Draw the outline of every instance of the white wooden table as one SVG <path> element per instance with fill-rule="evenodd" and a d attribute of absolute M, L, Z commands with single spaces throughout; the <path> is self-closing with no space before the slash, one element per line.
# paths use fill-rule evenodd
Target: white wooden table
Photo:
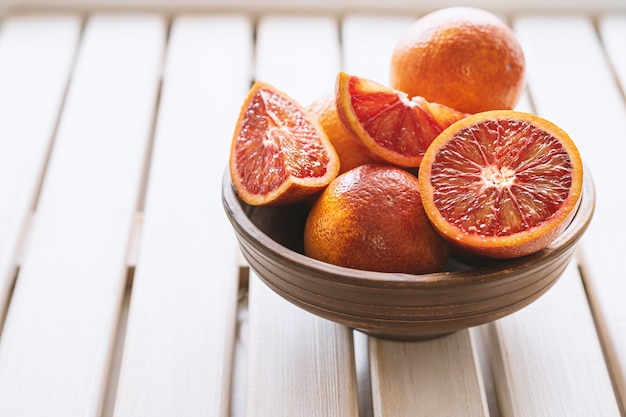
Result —
<path fill-rule="evenodd" d="M 339 68 L 386 83 L 390 52 L 397 37 L 421 13 L 406 1 L 375 2 L 322 2 L 281 13 L 281 1 L 216 6 L 190 1 L 179 12 L 166 2 L 155 2 L 155 7 L 112 10 L 75 1 L 38 1 L 0 1 L 0 417 L 290 416 L 626 416 L 626 274 L 622 265 L 626 247 L 624 166 L 626 149 L 626 5 L 623 1 L 553 2 L 554 10 L 537 0 L 498 11 L 516 31 L 527 55 L 528 91 L 518 107 L 547 117 L 571 133 L 596 181 L 597 212 L 576 259 L 555 287 L 533 305 L 494 323 L 427 342 L 401 343 L 374 339 L 298 310 L 275 295 L 242 262 L 233 234 L 222 209 L 220 187 L 238 109 L 253 78 L 268 81 L 306 104 L 332 89 Z"/>

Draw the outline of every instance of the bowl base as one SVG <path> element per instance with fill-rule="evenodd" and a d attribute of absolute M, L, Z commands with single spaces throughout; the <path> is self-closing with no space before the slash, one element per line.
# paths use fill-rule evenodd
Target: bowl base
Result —
<path fill-rule="evenodd" d="M 412 334 L 409 332 L 401 332 L 395 333 L 388 330 L 381 330 L 361 329 L 355 328 L 356 331 L 378 339 L 401 342 L 414 342 L 427 341 L 447 336 L 456 332 L 454 331 Z"/>

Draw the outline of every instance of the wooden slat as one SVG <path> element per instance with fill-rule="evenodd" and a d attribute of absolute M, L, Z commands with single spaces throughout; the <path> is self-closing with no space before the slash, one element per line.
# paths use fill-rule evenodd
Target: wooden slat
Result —
<path fill-rule="evenodd" d="M 571 263 L 564 274 L 551 290 L 533 304 L 514 314 L 498 321 L 489 327 L 491 356 L 500 408 L 503 416 L 553 417 L 558 416 L 568 417 L 597 415 L 619 417 L 619 413 L 591 316 L 585 299 L 584 290 L 575 263 Z"/>
<path fill-rule="evenodd" d="M 602 18 L 599 23 L 600 34 L 608 57 L 611 63 L 622 89 L 622 93 L 626 95 L 626 43 L 622 40 L 626 39 L 626 14 L 609 15 Z"/>
<path fill-rule="evenodd" d="M 480 371 L 473 349 L 470 332 L 463 331 L 449 337 L 418 343 L 399 343 L 370 339 L 370 358 L 373 408 L 375 416 L 400 416 L 413 415 L 446 416 L 450 415 L 479 416 L 489 415 Z M 375 80 L 388 86 L 391 55 L 400 35 L 415 21 L 414 17 L 385 17 L 361 16 L 346 16 L 342 29 L 344 67 L 348 72 Z"/>
<path fill-rule="evenodd" d="M 247 416 L 358 416 L 352 336 L 350 330 L 307 313 L 290 304 L 271 291 L 255 274 L 251 273 L 250 280 L 249 303 L 250 321 L 247 398 Z M 259 22 L 257 37 L 257 78 L 273 84 L 304 104 L 332 90 L 339 63 L 337 24 L 330 18 L 291 18 L 267 17 Z"/>
<path fill-rule="evenodd" d="M 596 181 L 597 193 L 596 215 L 583 241 L 586 263 L 583 267 L 590 272 L 587 286 L 601 285 L 618 291 L 619 276 L 613 265 L 625 248 L 616 236 L 611 238 L 617 216 L 612 207 L 617 201 L 612 184 L 620 164 L 614 165 L 623 153 L 623 145 L 613 139 L 626 129 L 624 107 L 613 80 L 607 69 L 591 21 L 575 17 L 568 18 L 527 16 L 516 19 L 514 25 L 526 54 L 529 89 L 537 113 L 553 121 L 569 132 L 577 144 Z M 555 287 L 533 305 L 499 322 L 492 328 L 494 354 L 494 369 L 500 369 L 495 375 L 501 405 L 505 415 L 534 416 L 578 416 L 595 415 L 618 416 L 619 411 L 578 269 L 573 263 Z M 600 151 L 604 140 L 612 146 L 609 152 Z"/>
<path fill-rule="evenodd" d="M 334 91 L 335 79 L 340 67 L 338 21 L 331 17 L 320 17 L 312 18 L 296 16 L 278 16 L 268 15 L 259 20 L 256 55 L 255 78 L 269 83 L 282 90 L 305 106 L 326 93 Z"/>
<path fill-rule="evenodd" d="M 626 283 L 625 274 L 614 265 L 601 265 L 605 269 L 596 271 L 600 274 L 611 274 L 611 279 L 607 280 L 603 275 L 594 276 L 592 290 L 595 297 L 594 308 L 599 311 L 600 321 L 599 327 L 603 337 L 609 341 L 605 347 L 613 375 L 615 387 L 620 397 L 622 410 L 626 413 L 626 308 L 624 304 L 622 294 L 626 294 Z M 622 99 L 626 100 L 626 24 L 626 14 L 605 17 L 600 23 L 600 29 L 606 52 L 618 81 L 621 87 Z M 626 151 L 624 143 L 619 144 L 619 150 L 613 150 L 613 144 L 625 135 L 623 130 L 626 126 L 626 116 L 622 111 L 622 116 L 616 123 L 611 131 L 616 137 L 607 137 L 606 142 L 610 143 L 610 153 Z M 611 246 L 618 240 L 617 247 L 612 248 L 611 254 L 618 256 L 626 249 L 626 245 L 617 233 L 612 236 Z M 612 223 L 624 218 L 617 215 L 616 211 L 607 207 L 611 211 L 612 217 L 602 221 L 606 228 L 617 229 Z M 613 193 L 620 188 L 619 177 L 610 177 L 611 184 L 615 187 Z M 622 193 L 618 192 L 614 202 L 623 205 L 626 201 Z M 598 262 L 588 258 L 595 255 L 596 251 L 586 256 L 588 263 L 598 266 Z M 620 170 L 619 165 L 612 168 L 613 174 Z M 620 159 L 618 154 L 614 154 L 614 159 Z M 606 177 L 597 181 L 607 181 Z M 612 106 L 612 101 L 606 106 Z M 615 103 L 619 100 L 612 98 Z M 617 108 L 624 109 L 623 105 Z M 621 190 L 625 189 L 621 184 Z"/>
<path fill-rule="evenodd" d="M 351 331 L 347 328 L 324 320 L 296 308 L 272 292 L 255 274 L 251 271 L 250 292 L 249 345 L 247 399 L 246 415 L 282 417 L 293 416 L 358 416 L 355 373 Z"/>
<path fill-rule="evenodd" d="M 3 22 L 0 34 L 0 312 L 4 310 L 14 278 L 19 247 L 23 240 L 22 233 L 33 207 L 64 94 L 80 33 L 80 18 L 68 15 L 55 17 L 25 16 L 9 18 Z M 4 314 L 0 313 L 0 323 Z"/>
<path fill-rule="evenodd" d="M 3 415 L 15 417 L 38 416 L 98 416 L 101 410 L 115 329 L 126 276 L 125 260 L 130 228 L 139 195 L 143 165 L 149 141 L 165 36 L 165 25 L 161 18 L 150 16 L 100 16 L 91 17 L 86 27 L 79 54 L 31 232 L 31 236 L 8 313 L 0 349 L 0 400 Z"/>
<path fill-rule="evenodd" d="M 371 79 L 385 85 L 389 85 L 389 77 L 392 54 L 396 44 L 402 35 L 419 16 L 391 16 L 382 18 L 372 15 L 362 14 L 346 15 L 342 22 L 342 55 L 343 69 L 348 73 Z"/>
<path fill-rule="evenodd" d="M 539 113 L 553 119 L 569 132 L 580 148 L 582 156 L 594 176 L 597 194 L 596 210 L 593 221 L 583 240 L 584 257 L 583 268 L 586 287 L 609 360 L 614 381 L 619 390 L 622 406 L 626 406 L 626 312 L 621 295 L 626 293 L 626 279 L 615 263 L 626 250 L 626 246 L 619 225 L 623 217 L 615 207 L 622 207 L 626 202 L 623 193 L 615 191 L 623 188 L 620 179 L 626 146 L 624 140 L 617 140 L 626 130 L 626 104 L 614 77 L 592 21 L 584 18 L 529 19 L 525 30 L 531 62 L 534 75 L 531 84 L 532 94 Z M 613 60 L 617 74 L 624 71 L 615 55 L 622 55 L 617 48 L 623 48 L 623 39 L 618 32 L 613 34 L 604 31 L 604 36 L 608 35 L 608 52 Z M 590 103 L 581 107 L 580 103 Z"/>
<path fill-rule="evenodd" d="M 474 348 L 469 331 L 463 330 L 442 338 L 416 343 L 406 343 L 386 341 L 371 338 L 370 342 L 374 412 L 374 416 L 401 417 L 411 415 L 438 416 L 489 416 L 486 399 L 474 352 Z"/>
<path fill-rule="evenodd" d="M 248 91 L 252 52 L 252 27 L 248 18 L 232 16 L 177 17 L 172 25 L 146 202 L 142 242 L 134 282 L 115 412 L 114 416 L 228 416 L 233 348 L 237 306 L 238 280 L 237 247 L 233 233 L 221 206 L 221 178 L 227 164 L 231 134 L 238 114 L 241 99 Z"/>

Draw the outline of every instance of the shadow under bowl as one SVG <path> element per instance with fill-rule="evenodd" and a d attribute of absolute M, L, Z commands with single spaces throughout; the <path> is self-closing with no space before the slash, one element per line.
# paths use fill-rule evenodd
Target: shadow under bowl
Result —
<path fill-rule="evenodd" d="M 576 246 L 591 221 L 595 205 L 595 191 L 592 176 L 585 170 L 581 203 L 574 218 L 566 230 L 546 248 L 536 253 L 520 258 L 489 263 L 474 267 L 452 260 L 444 272 L 419 275 L 373 272 L 342 267 L 315 260 L 303 254 L 303 231 L 308 209 L 304 204 L 279 207 L 256 207 L 245 204 L 238 198 L 227 169 L 223 175 L 222 196 L 225 212 L 234 229 L 242 252 L 251 267 L 272 290 L 293 304 L 320 317 L 345 325 L 376 337 L 397 340 L 416 340 L 429 339 L 493 321 L 520 310 L 540 297 L 557 281 L 574 255 Z"/>

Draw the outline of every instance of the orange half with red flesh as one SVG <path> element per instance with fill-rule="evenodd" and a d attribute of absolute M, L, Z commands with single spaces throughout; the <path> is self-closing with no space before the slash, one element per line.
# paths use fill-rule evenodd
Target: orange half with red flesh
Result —
<path fill-rule="evenodd" d="M 577 147 L 565 131 L 547 120 L 532 114 L 506 110 L 495 110 L 476 114 L 454 123 L 440 134 L 427 150 L 419 168 L 419 182 L 424 208 L 434 227 L 449 243 L 471 254 L 494 258 L 513 258 L 531 254 L 548 246 L 570 223 L 580 202 L 582 190 L 583 166 Z"/>

